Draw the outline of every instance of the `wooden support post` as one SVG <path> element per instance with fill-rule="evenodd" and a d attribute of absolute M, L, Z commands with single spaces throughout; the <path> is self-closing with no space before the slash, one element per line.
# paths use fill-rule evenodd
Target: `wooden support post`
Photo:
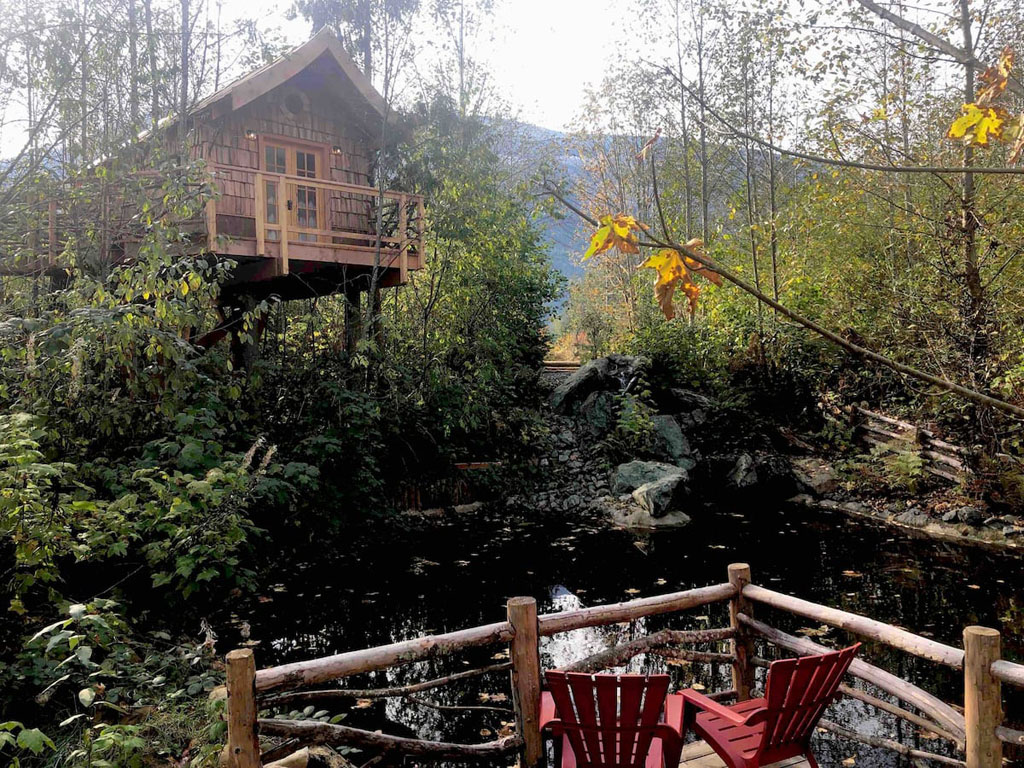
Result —
<path fill-rule="evenodd" d="M 226 761 L 228 768 L 260 768 L 260 750 L 257 729 L 257 713 L 255 689 L 255 663 L 252 649 L 238 649 L 228 653 L 226 657 L 226 666 L 228 738 Z"/>
<path fill-rule="evenodd" d="M 207 233 L 207 250 L 211 252 L 216 252 L 217 236 L 217 224 L 216 199 L 212 196 L 207 199 L 205 209 L 205 213 Z"/>
<path fill-rule="evenodd" d="M 406 196 L 400 195 L 398 199 L 399 213 L 398 236 L 399 242 L 400 284 L 406 284 L 408 281 L 408 256 L 409 248 L 411 244 L 408 237 L 408 223 L 407 200 Z"/>
<path fill-rule="evenodd" d="M 753 636 L 749 629 L 738 620 L 741 613 L 752 618 L 752 605 L 743 595 L 743 588 L 750 583 L 750 566 L 744 563 L 736 563 L 728 566 L 728 581 L 738 591 L 730 601 L 730 626 L 736 633 L 731 643 L 734 660 L 732 666 L 732 687 L 737 691 L 738 701 L 750 700 L 754 684 L 755 667 L 753 661 L 755 654 Z"/>
<path fill-rule="evenodd" d="M 966 761 L 968 768 L 999 768 L 1002 761 L 1002 745 L 996 730 L 1003 720 L 1000 680 L 992 674 L 991 665 L 1000 658 L 1000 635 L 997 630 L 979 626 L 967 626 L 963 632 L 965 656 L 964 661 L 964 710 L 966 733 Z"/>
<path fill-rule="evenodd" d="M 56 224 L 56 213 L 57 205 L 56 200 L 51 199 L 48 204 L 48 260 L 51 267 L 55 265 L 56 261 L 56 249 L 57 245 Z"/>
<path fill-rule="evenodd" d="M 424 251 L 425 215 L 424 199 L 421 196 L 417 201 L 417 224 L 416 228 L 417 234 L 416 249 L 417 247 L 417 257 L 420 261 L 420 266 L 423 267 Z"/>
<path fill-rule="evenodd" d="M 531 597 L 512 597 L 507 604 L 507 616 L 515 634 L 511 642 L 510 652 L 512 665 L 511 679 L 517 729 L 523 740 L 523 748 L 521 764 L 523 768 L 535 768 L 540 765 L 543 755 L 542 739 L 539 726 L 541 681 L 539 653 L 539 641 L 536 600 Z"/>
<path fill-rule="evenodd" d="M 279 191 L 278 206 L 278 220 L 280 223 L 280 265 L 279 274 L 284 275 L 289 275 L 289 224 L 288 217 L 290 213 L 286 206 L 282 205 L 283 195 L 284 190 Z M 282 187 L 288 186 L 282 183 Z"/>
<path fill-rule="evenodd" d="M 256 172 L 255 177 L 254 202 L 255 206 L 256 250 L 256 254 L 261 257 L 265 255 L 266 216 L 265 187 L 264 179 L 262 173 Z"/>

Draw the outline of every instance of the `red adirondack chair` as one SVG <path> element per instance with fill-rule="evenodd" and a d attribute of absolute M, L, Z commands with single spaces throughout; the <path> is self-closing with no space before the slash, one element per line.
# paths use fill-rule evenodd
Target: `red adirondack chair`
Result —
<path fill-rule="evenodd" d="M 682 747 L 681 735 L 683 704 L 681 697 L 666 697 L 670 679 L 668 675 L 624 675 L 571 673 L 545 671 L 549 691 L 541 694 L 541 729 L 561 738 L 561 768 L 678 768 Z"/>
<path fill-rule="evenodd" d="M 692 727 L 714 750 L 730 768 L 755 768 L 803 754 L 812 768 L 817 768 L 817 763 L 809 747 L 809 741 L 814 729 L 824 710 L 835 698 L 842 678 L 860 647 L 859 643 L 843 650 L 805 657 L 775 661 L 769 667 L 765 697 L 725 706 L 689 688 L 679 694 L 685 701 L 684 727 Z"/>

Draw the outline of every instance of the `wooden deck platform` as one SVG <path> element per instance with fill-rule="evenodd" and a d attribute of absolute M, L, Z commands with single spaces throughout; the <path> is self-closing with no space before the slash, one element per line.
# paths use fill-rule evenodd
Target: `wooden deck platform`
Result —
<path fill-rule="evenodd" d="M 725 768 L 725 763 L 705 741 L 696 741 L 684 746 L 681 756 L 680 768 Z M 771 768 L 784 768 L 809 766 L 808 761 L 802 757 L 795 757 L 771 764 Z"/>

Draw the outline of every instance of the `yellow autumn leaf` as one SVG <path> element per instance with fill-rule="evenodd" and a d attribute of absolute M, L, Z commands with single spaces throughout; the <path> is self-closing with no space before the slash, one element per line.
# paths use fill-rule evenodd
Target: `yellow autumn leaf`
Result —
<path fill-rule="evenodd" d="M 1001 138 L 1006 117 L 1006 111 L 999 107 L 980 107 L 975 103 L 962 105 L 961 114 L 951 125 L 947 133 L 948 138 L 962 141 L 963 143 L 981 146 L 987 145 L 990 138 Z"/>
<path fill-rule="evenodd" d="M 681 290 L 688 299 L 690 314 L 695 312 L 700 291 L 699 286 L 693 281 L 693 275 L 698 274 L 708 279 L 717 285 L 721 285 L 721 276 L 705 267 L 694 259 L 675 250 L 666 248 L 656 251 L 640 267 L 655 269 L 657 273 L 654 288 L 655 297 L 665 318 L 671 321 L 675 316 L 673 302 L 674 294 L 677 289 Z M 704 242 L 697 237 L 686 243 L 685 248 L 700 255 Z"/>
<path fill-rule="evenodd" d="M 180 284 L 180 289 L 183 296 L 187 296 L 190 290 L 189 285 L 187 281 L 183 280 Z"/>
<path fill-rule="evenodd" d="M 625 253 L 639 253 L 637 233 L 642 227 L 634 217 L 620 214 L 613 216 L 609 215 L 601 216 L 599 229 L 593 235 L 588 249 L 582 259 L 587 260 L 614 247 Z"/>

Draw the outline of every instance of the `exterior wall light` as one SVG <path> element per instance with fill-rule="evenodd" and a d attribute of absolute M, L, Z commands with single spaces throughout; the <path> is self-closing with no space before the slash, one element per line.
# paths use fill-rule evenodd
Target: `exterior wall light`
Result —
<path fill-rule="evenodd" d="M 257 140 L 257 132 L 251 129 L 246 129 L 244 134 L 246 139 L 251 140 Z"/>

